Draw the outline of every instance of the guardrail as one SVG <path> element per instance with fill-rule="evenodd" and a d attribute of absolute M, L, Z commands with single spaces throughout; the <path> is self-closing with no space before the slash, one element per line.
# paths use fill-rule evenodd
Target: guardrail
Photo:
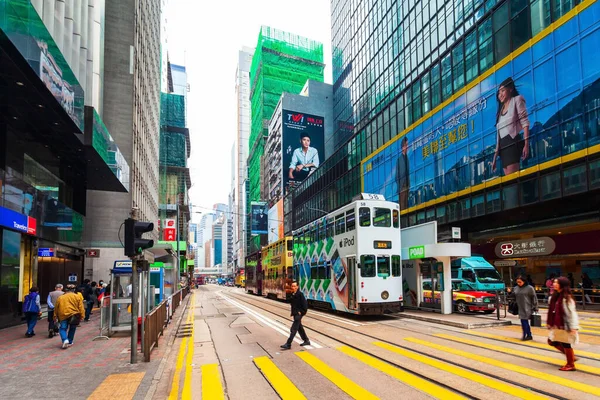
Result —
<path fill-rule="evenodd" d="M 600 289 L 594 288 L 584 288 L 578 287 L 570 289 L 578 307 L 580 306 L 584 311 L 586 308 L 593 308 L 598 309 L 598 305 L 600 304 Z M 550 289 L 545 287 L 535 286 L 536 294 L 538 298 L 538 303 L 541 305 L 549 303 L 550 293 Z M 593 305 L 596 305 L 596 307 L 589 307 Z"/>
<path fill-rule="evenodd" d="M 167 320 L 167 302 L 166 300 L 161 303 L 149 313 L 145 316 L 143 350 L 144 358 L 145 362 L 149 362 L 151 353 L 154 347 L 158 347 L 159 336 L 163 335 Z"/>

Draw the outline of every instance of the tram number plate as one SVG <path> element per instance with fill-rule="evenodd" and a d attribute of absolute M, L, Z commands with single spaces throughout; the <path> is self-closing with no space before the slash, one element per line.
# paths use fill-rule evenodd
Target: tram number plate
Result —
<path fill-rule="evenodd" d="M 390 241 L 374 241 L 374 248 L 377 249 L 391 249 L 392 247 L 392 242 Z"/>

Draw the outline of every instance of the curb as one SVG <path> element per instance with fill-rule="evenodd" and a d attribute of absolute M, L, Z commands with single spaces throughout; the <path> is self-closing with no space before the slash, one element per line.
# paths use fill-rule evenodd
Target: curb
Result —
<path fill-rule="evenodd" d="M 501 321 L 491 321 L 472 323 L 468 323 L 453 321 L 439 319 L 437 318 L 418 315 L 407 315 L 400 313 L 396 315 L 403 319 L 412 319 L 427 322 L 450 326 L 463 329 L 473 329 L 491 327 L 512 325 L 512 321 L 507 320 Z"/>

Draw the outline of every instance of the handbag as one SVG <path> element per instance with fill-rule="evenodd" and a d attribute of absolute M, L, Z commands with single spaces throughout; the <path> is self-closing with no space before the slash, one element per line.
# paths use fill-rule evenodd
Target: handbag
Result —
<path fill-rule="evenodd" d="M 534 312 L 531 316 L 530 318 L 531 322 L 531 326 L 536 327 L 541 327 L 542 325 L 542 321 L 541 316 L 538 312 Z"/>
<path fill-rule="evenodd" d="M 509 313 L 513 314 L 514 315 L 518 315 L 519 311 L 519 309 L 518 305 L 516 301 L 512 301 L 514 302 L 509 303 L 508 308 Z"/>
<path fill-rule="evenodd" d="M 81 321 L 81 317 L 80 314 L 76 314 L 71 316 L 68 318 L 69 325 L 79 325 Z"/>

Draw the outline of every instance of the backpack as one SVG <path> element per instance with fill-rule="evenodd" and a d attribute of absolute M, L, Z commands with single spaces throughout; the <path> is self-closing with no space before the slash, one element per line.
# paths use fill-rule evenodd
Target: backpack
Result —
<path fill-rule="evenodd" d="M 38 313 L 40 310 L 36 302 L 37 297 L 39 296 L 38 293 L 34 292 L 29 294 L 25 297 L 25 299 L 23 305 L 23 312 L 33 312 Z"/>

